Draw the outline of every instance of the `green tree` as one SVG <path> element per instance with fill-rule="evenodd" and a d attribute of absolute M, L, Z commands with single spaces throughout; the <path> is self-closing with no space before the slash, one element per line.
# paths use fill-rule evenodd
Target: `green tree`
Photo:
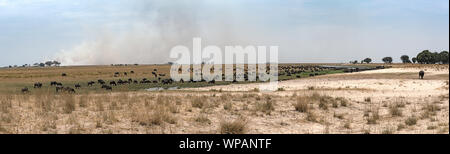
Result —
<path fill-rule="evenodd" d="M 439 53 L 438 57 L 438 61 L 443 64 L 448 64 L 449 62 L 449 52 L 447 51 L 443 51 Z"/>
<path fill-rule="evenodd" d="M 434 62 L 434 57 L 433 53 L 429 52 L 429 50 L 425 50 L 423 51 L 416 56 L 417 58 L 417 62 L 421 64 L 430 64 Z"/>
<path fill-rule="evenodd" d="M 416 63 L 417 62 L 417 58 L 415 57 L 413 57 L 412 60 L 413 63 Z"/>
<path fill-rule="evenodd" d="M 411 63 L 411 62 L 408 55 L 403 55 L 399 58 L 402 60 L 402 63 Z"/>
<path fill-rule="evenodd" d="M 44 63 L 48 66 L 52 66 L 54 64 L 53 61 L 47 61 Z"/>
<path fill-rule="evenodd" d="M 366 58 L 362 61 L 368 64 L 373 60 L 370 58 Z"/>
<path fill-rule="evenodd" d="M 381 60 L 385 63 L 389 63 L 388 64 L 392 63 L 393 60 L 392 57 L 385 57 Z"/>

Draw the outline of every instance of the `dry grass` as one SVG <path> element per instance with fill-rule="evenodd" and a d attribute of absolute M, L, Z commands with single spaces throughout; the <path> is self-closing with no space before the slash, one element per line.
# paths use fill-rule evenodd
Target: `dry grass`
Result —
<path fill-rule="evenodd" d="M 221 134 L 244 134 L 246 132 L 247 126 L 247 122 L 244 118 L 240 118 L 231 122 L 227 121 L 224 121 L 220 123 L 220 130 L 219 130 Z"/>

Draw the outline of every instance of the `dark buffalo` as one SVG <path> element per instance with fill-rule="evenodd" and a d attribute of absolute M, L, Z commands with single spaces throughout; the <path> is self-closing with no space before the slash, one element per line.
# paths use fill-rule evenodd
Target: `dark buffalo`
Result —
<path fill-rule="evenodd" d="M 51 81 L 50 85 L 52 86 L 56 86 L 57 84 L 57 82 L 55 81 Z"/>
<path fill-rule="evenodd" d="M 104 80 L 99 79 L 98 82 L 98 83 L 102 85 L 106 83 Z"/>
<path fill-rule="evenodd" d="M 80 84 L 75 84 L 75 88 L 77 89 L 82 87 L 81 86 Z"/>
<path fill-rule="evenodd" d="M 67 88 L 64 88 L 64 92 L 65 91 L 69 93 L 75 93 L 75 89 L 69 87 L 65 87 Z"/>
<path fill-rule="evenodd" d="M 24 93 L 28 93 L 29 91 L 30 90 L 26 87 L 20 90 L 22 91 L 20 92 Z"/>
<path fill-rule="evenodd" d="M 110 84 L 111 85 L 117 86 L 116 82 L 115 81 L 111 81 Z"/>
<path fill-rule="evenodd" d="M 104 85 L 103 84 L 101 88 L 104 88 L 106 90 L 111 90 L 112 92 L 112 87 L 110 86 Z"/>
<path fill-rule="evenodd" d="M 66 73 L 62 73 L 62 74 L 60 75 L 64 77 L 68 75 Z"/>
<path fill-rule="evenodd" d="M 56 92 L 59 92 L 64 90 L 64 88 L 62 87 L 57 86 L 56 88 Z"/>
<path fill-rule="evenodd" d="M 95 82 L 94 81 L 90 81 L 89 83 L 88 81 L 88 86 L 91 86 L 95 84 Z"/>
<path fill-rule="evenodd" d="M 424 75 L 425 73 L 422 69 L 419 73 L 419 78 L 422 79 L 424 78 Z"/>
<path fill-rule="evenodd" d="M 34 88 L 41 88 L 42 87 L 42 83 L 39 82 L 34 84 Z"/>

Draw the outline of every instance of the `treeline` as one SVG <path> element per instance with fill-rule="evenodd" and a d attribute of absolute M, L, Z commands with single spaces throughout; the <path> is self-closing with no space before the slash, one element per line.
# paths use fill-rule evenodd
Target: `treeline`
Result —
<path fill-rule="evenodd" d="M 32 65 L 28 64 L 24 64 L 20 66 L 16 65 L 11 65 L 7 66 L 10 68 L 23 67 L 44 67 L 59 66 L 61 65 L 61 62 L 54 60 L 52 61 L 48 61 L 39 63 L 35 63 Z"/>
<path fill-rule="evenodd" d="M 402 55 L 400 58 L 401 62 L 404 63 L 410 63 L 429 64 L 449 64 L 449 53 L 448 51 L 436 52 L 430 52 L 429 50 L 425 50 L 421 52 L 417 54 L 417 56 L 410 59 L 411 58 L 407 55 Z M 391 57 L 385 57 L 381 60 L 385 63 L 389 64 L 393 62 L 393 58 Z M 360 61 L 361 65 L 363 63 L 371 63 L 373 59 L 369 58 L 365 58 L 364 60 Z M 350 63 L 355 64 L 360 63 L 356 60 L 354 61 L 350 61 Z"/>
<path fill-rule="evenodd" d="M 404 63 L 410 63 L 429 64 L 449 64 L 449 52 L 447 51 L 443 51 L 439 53 L 437 52 L 430 52 L 429 50 L 425 50 L 421 52 L 417 54 L 417 56 L 410 59 L 411 58 L 407 55 L 402 55 L 400 58 L 401 62 Z M 385 57 L 381 60 L 385 63 L 392 63 L 392 57 Z"/>

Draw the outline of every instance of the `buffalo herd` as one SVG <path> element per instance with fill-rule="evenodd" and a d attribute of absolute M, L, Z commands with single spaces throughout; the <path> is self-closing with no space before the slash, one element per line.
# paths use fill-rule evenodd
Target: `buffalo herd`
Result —
<path fill-rule="evenodd" d="M 122 79 L 116 80 L 110 80 L 108 85 L 106 81 L 102 79 L 98 79 L 97 82 L 93 81 L 87 82 L 87 87 L 92 87 L 97 84 L 101 85 L 101 88 L 106 90 L 112 91 L 114 86 L 126 85 L 135 84 L 156 84 L 160 83 L 164 85 L 169 85 L 174 83 L 175 81 L 170 78 L 160 78 L 167 75 L 161 73 L 157 73 L 157 69 L 153 69 L 152 75 L 157 79 L 154 80 L 150 80 L 146 78 L 143 78 L 140 80 L 130 78 L 123 80 Z M 286 66 L 279 66 L 277 75 L 282 76 L 294 76 L 294 74 L 296 78 L 301 78 L 300 73 L 305 73 L 311 77 L 323 74 L 322 71 L 339 69 L 341 68 L 326 67 L 318 66 L 296 65 L 288 65 Z M 79 89 L 83 86 L 79 83 L 74 84 L 73 88 L 68 86 L 64 87 L 62 83 L 55 81 L 51 81 L 50 84 L 51 87 L 55 87 L 56 92 L 76 93 L 75 89 Z M 249 70 L 243 71 L 246 73 L 240 74 L 236 74 L 236 68 L 232 70 L 234 71 L 233 83 L 236 82 L 236 78 L 244 78 L 247 82 L 249 79 Z M 180 80 L 179 83 L 184 83 L 186 82 L 191 83 L 204 82 L 210 84 L 215 84 L 216 80 L 205 81 L 203 78 L 201 81 L 196 81 L 192 79 L 188 81 Z M 346 68 L 343 72 L 356 72 L 361 71 L 357 68 Z M 34 83 L 34 88 L 42 88 L 43 84 L 39 82 Z M 26 87 L 20 90 L 24 93 L 30 92 L 30 90 Z M 420 78 L 423 79 L 424 73 L 425 72 L 421 71 L 419 73 Z M 122 74 L 115 71 L 114 76 L 118 76 Z M 270 72 L 270 67 L 266 67 L 266 73 Z M 255 71 L 250 69 L 251 75 L 255 75 Z M 219 75 L 213 78 L 216 79 L 221 77 Z M 124 71 L 123 75 L 128 75 L 128 73 Z M 226 75 L 222 74 L 222 79 L 224 79 Z M 134 71 L 130 71 L 131 75 L 135 73 Z M 256 74 L 256 80 L 258 80 L 258 76 Z M 383 69 L 378 67 L 375 69 Z M 66 75 L 68 74 L 62 73 Z M 199 74 L 202 75 L 202 73 Z"/>

